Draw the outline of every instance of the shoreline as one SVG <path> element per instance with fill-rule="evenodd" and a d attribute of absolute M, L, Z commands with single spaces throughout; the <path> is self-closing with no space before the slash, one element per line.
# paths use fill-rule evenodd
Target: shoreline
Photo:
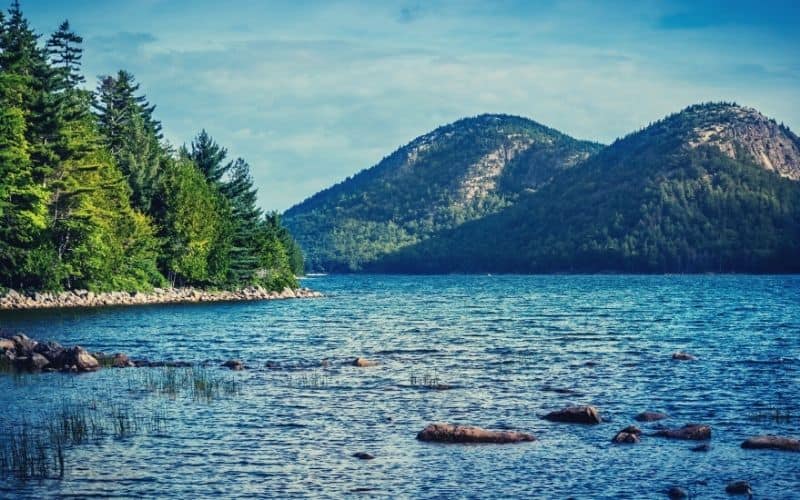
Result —
<path fill-rule="evenodd" d="M 76 290 L 61 292 L 47 292 L 21 293 L 11 290 L 0 296 L 0 311 L 15 311 L 41 309 L 58 309 L 145 305 L 229 302 L 315 298 L 322 297 L 322 293 L 303 287 L 293 289 L 286 287 L 281 292 L 267 290 L 261 287 L 253 286 L 234 291 L 216 291 L 204 290 L 191 287 L 179 288 L 157 288 L 150 292 L 102 292 L 96 293 L 85 290 Z"/>

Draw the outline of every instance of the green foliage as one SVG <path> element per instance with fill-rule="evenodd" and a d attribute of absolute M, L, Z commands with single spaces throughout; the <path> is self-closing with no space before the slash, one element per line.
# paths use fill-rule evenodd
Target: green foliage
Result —
<path fill-rule="evenodd" d="M 263 284 L 275 289 L 297 285 L 293 271 L 302 272 L 302 258 L 296 244 L 276 217 L 264 217 L 256 205 L 257 195 L 246 162 L 224 163 L 226 152 L 203 131 L 193 143 L 191 152 L 175 155 L 169 146 L 161 143 L 161 124 L 152 117 L 155 107 L 147 102 L 133 76 L 125 71 L 101 78 L 95 95 L 79 87 L 85 81 L 81 73 L 82 41 L 65 20 L 42 48 L 15 1 L 6 19 L 0 12 L 0 289 L 53 290 L 84 288 L 97 291 L 146 290 L 167 284 L 166 275 L 172 284 L 223 287 Z"/>
<path fill-rule="evenodd" d="M 601 148 L 597 144 L 579 141 L 525 118 L 503 115 L 481 115 L 441 127 L 399 149 L 376 165 L 310 198 L 286 212 L 285 221 L 306 253 L 307 269 L 318 271 L 356 271 L 402 248 L 424 241 L 467 222 L 495 213 L 511 204 L 526 190 L 537 189 L 546 184 L 559 172 L 571 168 L 576 162 Z M 465 194 L 465 185 L 476 175 L 475 171 L 486 158 L 505 161 L 505 166 L 493 182 L 496 186 L 482 195 L 471 197 Z"/>

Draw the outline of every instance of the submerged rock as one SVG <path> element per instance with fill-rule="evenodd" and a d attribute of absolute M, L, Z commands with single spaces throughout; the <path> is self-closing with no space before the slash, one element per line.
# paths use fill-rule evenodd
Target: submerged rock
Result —
<path fill-rule="evenodd" d="M 665 429 L 657 431 L 654 435 L 659 437 L 663 437 L 671 439 L 694 440 L 706 440 L 711 439 L 711 427 L 707 425 L 697 424 L 688 424 L 682 427 L 670 429 Z"/>
<path fill-rule="evenodd" d="M 599 424 L 602 420 L 597 408 L 590 405 L 578 406 L 567 407 L 560 410 L 551 412 L 544 416 L 544 419 L 556 422 L 590 424 Z"/>
<path fill-rule="evenodd" d="M 352 455 L 352 456 L 359 459 L 364 460 L 371 460 L 375 458 L 375 456 L 371 454 L 364 452 L 357 452 Z"/>
<path fill-rule="evenodd" d="M 135 367 L 135 365 L 129 358 L 126 354 L 122 353 L 116 353 L 112 358 L 112 367 L 116 368 L 120 368 Z"/>
<path fill-rule="evenodd" d="M 771 435 L 764 435 L 747 438 L 740 446 L 745 449 L 768 449 L 785 451 L 800 452 L 800 440 L 791 438 Z"/>
<path fill-rule="evenodd" d="M 674 360 L 685 361 L 691 361 L 698 360 L 696 359 L 698 358 L 691 354 L 681 351 L 679 351 L 672 354 L 672 359 Z"/>
<path fill-rule="evenodd" d="M 514 443 L 529 441 L 534 441 L 535 437 L 531 434 L 515 431 L 493 431 L 474 426 L 466 426 L 443 423 L 434 423 L 427 426 L 418 433 L 416 438 L 421 441 L 453 443 L 493 443 L 497 444 Z"/>
<path fill-rule="evenodd" d="M 353 366 L 360 367 L 370 367 L 377 366 L 378 362 L 366 359 L 367 358 L 357 357 L 352 363 Z"/>
<path fill-rule="evenodd" d="M 725 489 L 726 493 L 733 495 L 752 495 L 752 489 L 750 485 L 747 481 L 743 481 L 735 481 L 728 484 Z"/>
<path fill-rule="evenodd" d="M 673 486 L 667 490 L 667 494 L 670 499 L 675 500 L 683 499 L 688 497 L 688 493 L 682 487 Z"/>
<path fill-rule="evenodd" d="M 710 451 L 711 447 L 708 443 L 704 443 L 691 448 L 690 447 L 690 451 L 697 452 L 706 452 Z"/>
<path fill-rule="evenodd" d="M 634 426 L 629 426 L 624 429 L 620 431 L 616 434 L 612 440 L 613 443 L 624 444 L 632 444 L 639 443 L 642 432 L 638 427 Z"/>
<path fill-rule="evenodd" d="M 640 413 L 634 417 L 635 420 L 641 422 L 652 422 L 657 421 L 668 418 L 668 414 L 657 412 L 647 411 Z"/>
<path fill-rule="evenodd" d="M 225 362 L 222 366 L 234 371 L 240 371 L 245 369 L 245 364 L 240 360 L 236 359 L 232 359 Z"/>

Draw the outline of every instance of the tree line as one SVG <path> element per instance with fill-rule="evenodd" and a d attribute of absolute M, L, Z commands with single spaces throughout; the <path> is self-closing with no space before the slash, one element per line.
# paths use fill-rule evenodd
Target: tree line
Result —
<path fill-rule="evenodd" d="M 0 287 L 28 290 L 88 289 L 97 291 L 146 290 L 167 285 L 230 288 L 255 285 L 276 289 L 296 285 L 295 276 L 303 272 L 303 259 L 300 249 L 276 213 L 265 213 L 257 207 L 257 194 L 247 161 L 240 158 L 229 160 L 227 151 L 203 129 L 189 144 L 176 149 L 163 139 L 161 123 L 153 117 L 155 108 L 142 93 L 133 75 L 126 71 L 100 77 L 95 91 L 86 90 L 81 70 L 82 40 L 65 20 L 46 41 L 32 29 L 15 0 L 6 14 L 0 12 Z"/>

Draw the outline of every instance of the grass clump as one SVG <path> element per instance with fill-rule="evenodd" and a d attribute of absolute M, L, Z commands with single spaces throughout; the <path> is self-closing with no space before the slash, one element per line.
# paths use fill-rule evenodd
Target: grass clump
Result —
<path fill-rule="evenodd" d="M 196 366 L 192 367 L 167 367 L 145 370 L 140 381 L 145 390 L 174 398 L 183 394 L 195 400 L 207 402 L 224 397 L 239 395 L 241 391 L 241 384 L 236 378 L 220 374 L 215 370 L 203 367 Z"/>

